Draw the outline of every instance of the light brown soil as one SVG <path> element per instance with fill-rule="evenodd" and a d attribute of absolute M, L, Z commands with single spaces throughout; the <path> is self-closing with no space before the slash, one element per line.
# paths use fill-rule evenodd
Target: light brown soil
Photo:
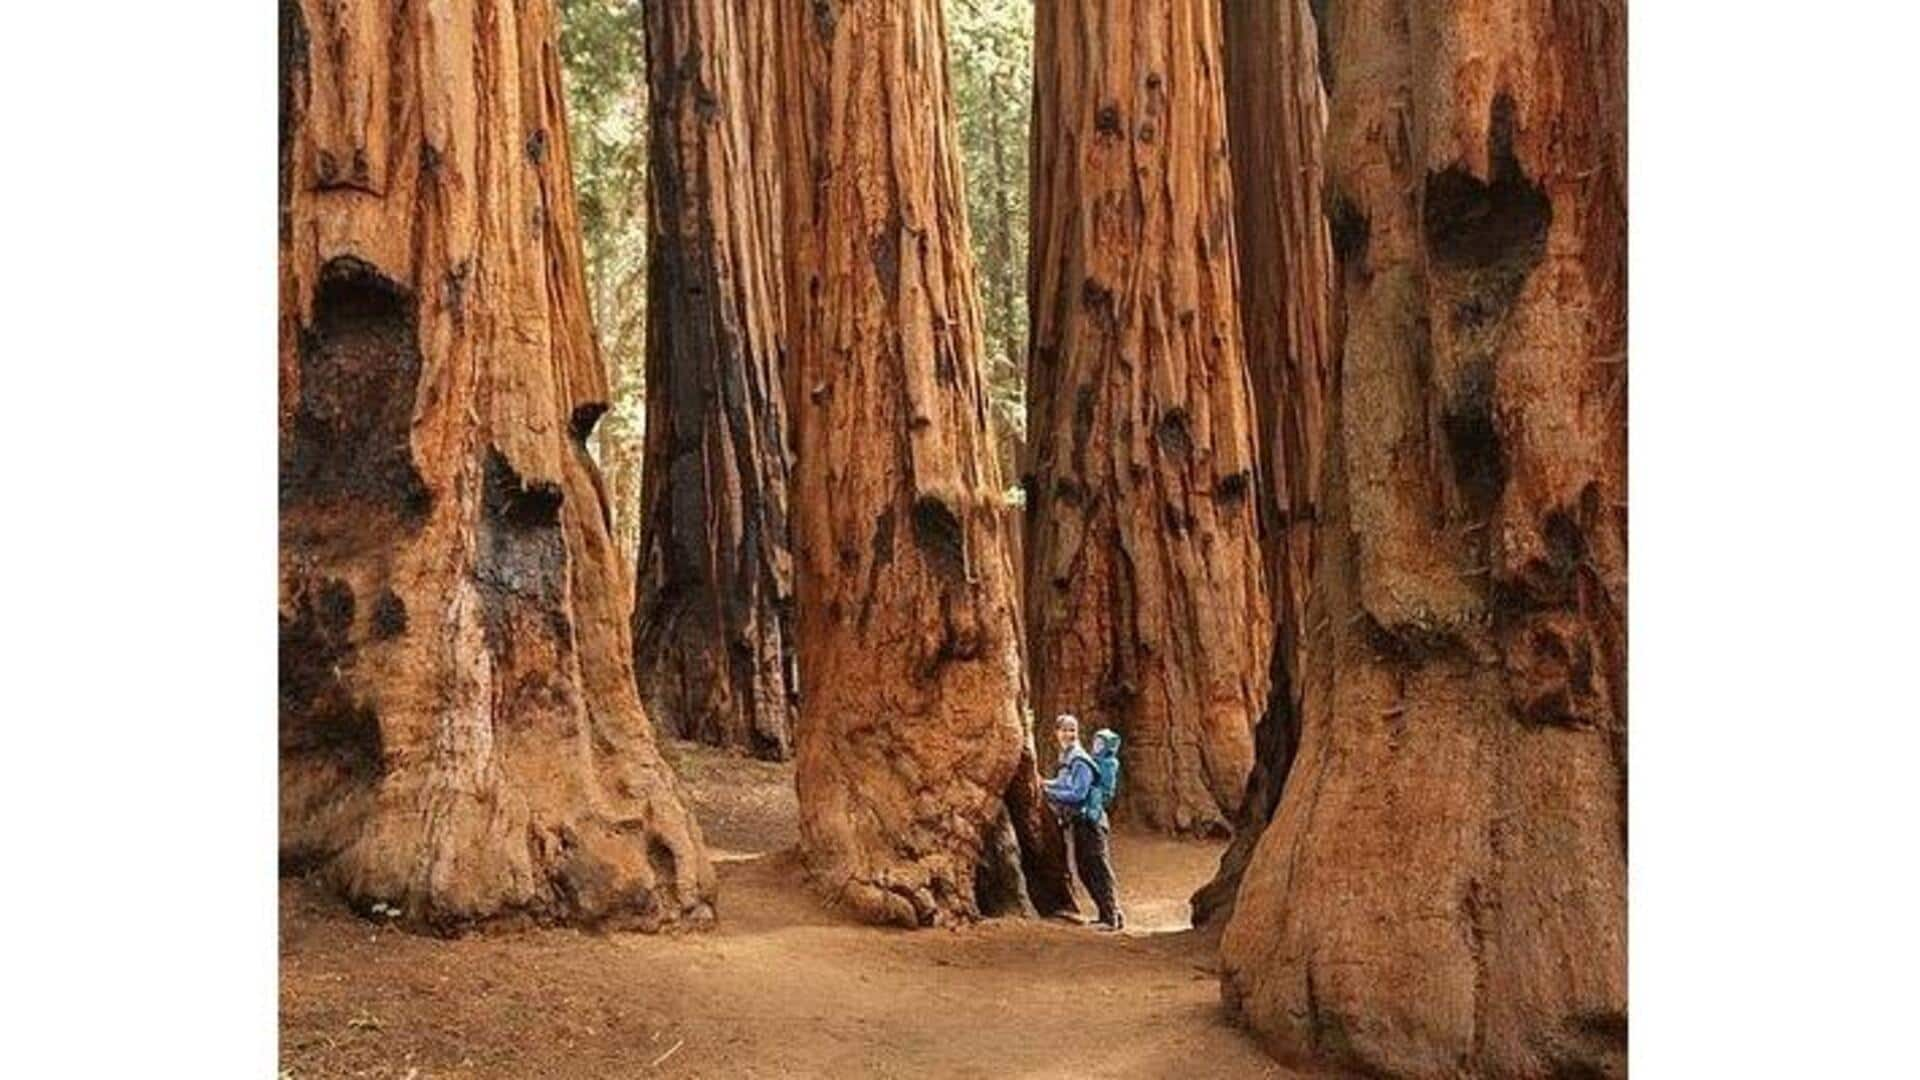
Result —
<path fill-rule="evenodd" d="M 445 941 L 400 933 L 356 916 L 303 880 L 282 885 L 281 1050 L 283 1077 L 729 1077 L 1285 1077 L 1222 1016 L 1212 944 L 1186 928 L 1186 896 L 1213 871 L 1221 845 L 1121 834 L 1113 842 L 1130 929 L 1117 937 L 1059 921 L 998 920 L 959 930 L 899 931 L 859 925 L 822 908 L 804 888 L 792 848 L 796 828 L 790 769 L 677 743 L 666 749 L 688 786 L 720 870 L 720 924 L 712 932 L 657 936 L 537 928 Z"/>

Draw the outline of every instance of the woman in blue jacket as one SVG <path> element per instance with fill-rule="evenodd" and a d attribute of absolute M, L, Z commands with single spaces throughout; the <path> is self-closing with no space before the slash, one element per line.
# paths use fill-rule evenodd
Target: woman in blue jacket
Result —
<path fill-rule="evenodd" d="M 1094 751 L 1091 755 L 1080 745 L 1077 717 L 1063 713 L 1056 722 L 1056 740 L 1061 751 L 1057 774 L 1043 785 L 1044 794 L 1056 815 L 1068 828 L 1072 839 L 1073 860 L 1078 876 L 1097 907 L 1099 928 L 1119 931 L 1124 925 L 1124 917 L 1118 904 L 1116 881 L 1112 866 L 1109 839 L 1110 829 L 1106 806 L 1117 786 L 1119 736 L 1105 728 L 1095 734 Z"/>

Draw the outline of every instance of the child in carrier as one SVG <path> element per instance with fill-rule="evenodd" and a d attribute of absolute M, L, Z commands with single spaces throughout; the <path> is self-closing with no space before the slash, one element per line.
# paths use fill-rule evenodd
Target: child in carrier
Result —
<path fill-rule="evenodd" d="M 1075 869 L 1098 910 L 1098 927 L 1115 932 L 1125 925 L 1118 902 L 1116 881 L 1111 862 L 1107 808 L 1117 791 L 1119 734 L 1104 728 L 1095 733 L 1091 755 L 1080 745 L 1077 717 L 1063 713 L 1056 722 L 1056 740 L 1060 748 L 1059 772 L 1044 785 L 1044 793 L 1055 814 L 1070 831 Z"/>

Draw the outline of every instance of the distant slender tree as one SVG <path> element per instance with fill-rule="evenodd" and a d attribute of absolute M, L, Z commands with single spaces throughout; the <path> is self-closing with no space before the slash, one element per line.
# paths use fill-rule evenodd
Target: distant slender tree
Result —
<path fill-rule="evenodd" d="M 633 686 L 619 567 L 607 528 L 607 505 L 582 444 L 606 405 L 606 383 L 588 316 L 551 4 L 302 0 L 282 6 L 280 413 L 280 847 L 283 866 L 316 869 L 355 902 L 395 904 L 416 922 L 448 926 L 513 915 L 653 927 L 711 919 L 714 880 L 697 827 L 657 750 Z"/>
<path fill-rule="evenodd" d="M 1194 897 L 1194 921 L 1203 924 L 1229 911 L 1248 858 L 1277 805 L 1298 741 L 1298 721 L 1324 444 L 1324 393 L 1332 363 L 1331 243 L 1322 200 L 1326 103 L 1319 73 L 1317 32 L 1309 0 L 1223 0 L 1227 97 L 1241 291 L 1241 320 L 1255 393 L 1262 477 L 1258 491 L 1267 582 L 1274 612 L 1270 694 L 1255 734 L 1255 760 L 1227 852 L 1215 878 Z"/>
<path fill-rule="evenodd" d="M 1256 454 L 1252 393 L 1241 343 L 1218 7 L 1198 0 L 1094 0 L 1037 6 L 1029 415 L 1027 627 L 1037 712 L 1044 717 L 1066 710 L 1125 735 L 1129 777 L 1118 810 L 1154 828 L 1195 833 L 1227 832 L 1252 765 L 1252 728 L 1266 699 L 1270 635 L 1255 516 Z"/>
<path fill-rule="evenodd" d="M 990 857 L 1006 870 L 1009 787 L 1019 783 L 1023 739 L 1014 583 L 1006 552 L 981 368 L 982 332 L 948 87 L 945 27 L 939 0 L 871 0 L 851 4 L 782 0 L 782 65 L 786 80 L 787 208 L 791 345 L 790 395 L 799 448 L 793 484 L 801 697 L 795 753 L 803 855 L 810 874 L 829 896 L 863 918 L 912 926 L 965 920 L 979 909 L 977 864 Z"/>
<path fill-rule="evenodd" d="M 1339 372 L 1329 390 L 1329 455 L 1317 590 L 1322 613 L 1310 626 L 1301 745 L 1274 818 L 1254 851 L 1221 943 L 1226 1000 L 1280 1059 L 1313 1069 L 1390 1076 L 1624 1076 L 1626 1067 L 1626 222 L 1625 5 L 1604 0 L 1540 4 L 1509 0 L 1342 0 L 1329 9 L 1332 68 L 1328 197 L 1343 309 Z"/>
<path fill-rule="evenodd" d="M 1025 290 L 1028 226 L 1028 133 L 1031 118 L 1033 5 L 1030 0 L 946 0 L 945 7 L 952 21 L 953 92 L 966 179 L 967 202 L 981 289 L 991 423 L 1003 477 L 1017 477 L 1025 434 L 1024 371 L 1028 325 Z M 1020 566 L 1016 522 L 1016 569 Z"/>
<path fill-rule="evenodd" d="M 635 668 L 655 722 L 678 735 L 775 759 L 789 756 L 795 679 L 787 512 L 788 438 L 781 374 L 783 333 L 774 11 L 760 0 L 656 0 L 647 6 L 652 112 L 650 291 L 644 503 L 634 619 Z"/>
<path fill-rule="evenodd" d="M 597 336 L 610 383 L 608 408 L 587 444 L 604 478 L 623 573 L 630 572 L 636 560 L 644 425 L 644 345 L 647 321 L 647 107 L 644 8 L 640 0 L 558 0 L 561 53 L 565 74 L 573 166 L 585 257 L 587 288 Z"/>

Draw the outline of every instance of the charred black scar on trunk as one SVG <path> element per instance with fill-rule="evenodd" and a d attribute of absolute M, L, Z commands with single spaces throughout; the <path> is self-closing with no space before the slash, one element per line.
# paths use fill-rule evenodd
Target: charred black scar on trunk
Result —
<path fill-rule="evenodd" d="M 432 505 L 430 494 L 414 464 L 409 436 L 423 360 L 417 342 L 417 304 L 409 291 L 361 260 L 343 256 L 329 261 L 322 270 L 311 324 L 301 330 L 298 354 L 298 395 L 280 459 L 280 500 L 283 508 L 304 504 L 349 504 L 392 513 L 416 525 Z"/>
<path fill-rule="evenodd" d="M 561 522 L 562 491 L 556 483 L 524 479 L 498 449 L 489 446 L 484 464 L 476 573 L 489 647 L 497 651 L 512 639 L 516 618 L 545 618 L 554 637 L 564 641 L 572 635 L 565 604 L 566 553 Z"/>

